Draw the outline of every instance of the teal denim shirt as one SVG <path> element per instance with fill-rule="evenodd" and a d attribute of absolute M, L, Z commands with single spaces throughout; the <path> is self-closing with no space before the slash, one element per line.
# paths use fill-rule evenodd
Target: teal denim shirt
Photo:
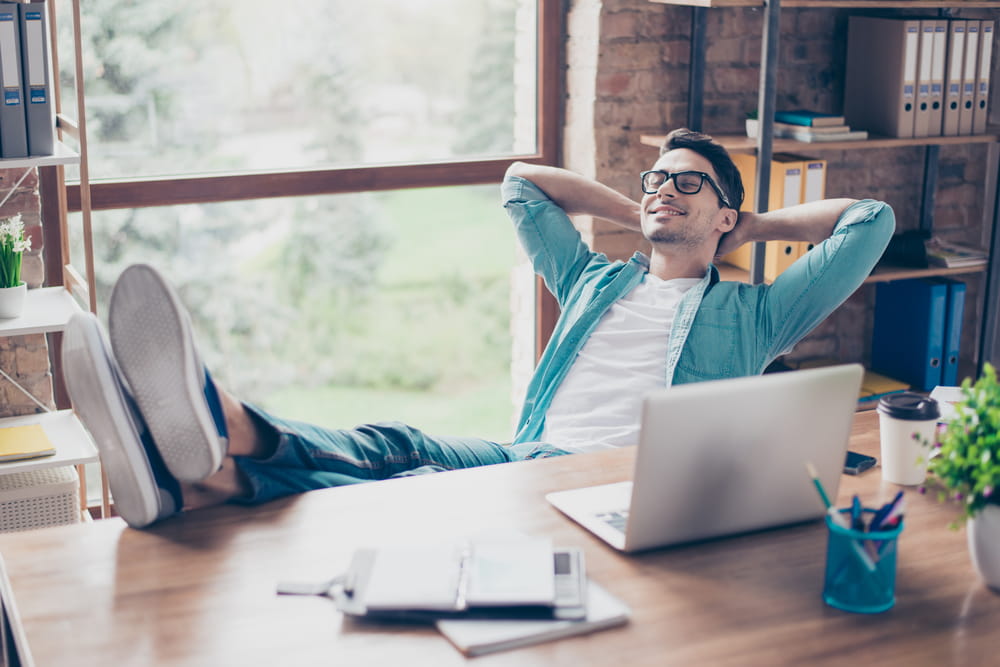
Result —
<path fill-rule="evenodd" d="M 831 236 L 789 267 L 769 286 L 719 280 L 718 270 L 710 264 L 702 281 L 684 295 L 670 333 L 663 386 L 700 381 L 759 374 L 779 355 L 789 350 L 840 305 L 862 284 L 884 251 L 896 226 L 892 209 L 882 201 L 866 200 L 850 205 L 840 217 Z M 590 251 L 565 212 L 530 181 L 512 176 L 502 183 L 503 202 L 532 265 L 559 303 L 561 314 L 529 385 L 519 421 L 515 443 L 538 441 L 543 433 L 545 416 L 555 393 L 591 332 L 611 305 L 631 291 L 648 271 L 649 259 L 639 252 L 626 261 L 609 261 L 605 255 Z"/>

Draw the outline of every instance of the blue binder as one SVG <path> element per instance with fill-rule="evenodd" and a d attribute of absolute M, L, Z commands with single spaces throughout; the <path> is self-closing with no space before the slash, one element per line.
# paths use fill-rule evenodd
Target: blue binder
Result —
<path fill-rule="evenodd" d="M 944 328 L 944 349 L 941 384 L 947 386 L 955 386 L 959 383 L 958 368 L 966 288 L 965 282 L 946 278 L 938 278 L 937 281 L 947 285 L 948 291 Z"/>
<path fill-rule="evenodd" d="M 941 383 L 945 338 L 945 323 L 949 287 L 944 282 L 932 279 L 912 279 L 877 284 L 871 363 L 873 370 L 909 384 L 915 389 L 929 391 Z"/>

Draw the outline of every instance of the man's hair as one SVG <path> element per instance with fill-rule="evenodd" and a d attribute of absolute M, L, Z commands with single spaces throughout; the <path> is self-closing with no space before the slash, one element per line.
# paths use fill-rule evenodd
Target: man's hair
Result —
<path fill-rule="evenodd" d="M 699 154 L 710 162 L 719 180 L 718 185 L 727 196 L 734 209 L 739 210 L 744 198 L 744 190 L 739 172 L 725 148 L 708 135 L 685 128 L 678 128 L 669 133 L 665 139 L 660 151 L 660 155 L 676 149 L 689 149 Z"/>

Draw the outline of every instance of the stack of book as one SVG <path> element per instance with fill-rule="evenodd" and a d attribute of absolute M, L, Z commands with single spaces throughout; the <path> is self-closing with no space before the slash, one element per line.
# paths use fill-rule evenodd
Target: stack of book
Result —
<path fill-rule="evenodd" d="M 850 126 L 846 124 L 844 116 L 822 113 L 810 110 L 800 110 L 779 111 L 775 112 L 774 137 L 789 138 L 804 142 L 822 142 L 860 140 L 867 139 L 868 133 L 864 130 L 852 130 Z"/>
<path fill-rule="evenodd" d="M 988 258 L 985 250 L 945 241 L 935 236 L 925 242 L 927 261 L 929 265 L 934 266 L 952 268 L 965 268 L 985 265 Z"/>

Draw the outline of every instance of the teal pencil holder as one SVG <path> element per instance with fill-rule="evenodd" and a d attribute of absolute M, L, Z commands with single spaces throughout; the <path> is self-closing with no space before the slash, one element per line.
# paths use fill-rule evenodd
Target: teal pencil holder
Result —
<path fill-rule="evenodd" d="M 827 516 L 828 541 L 823 598 L 828 605 L 846 611 L 858 613 L 879 613 L 889 609 L 895 604 L 895 589 L 897 550 L 897 539 L 903 528 L 903 521 L 891 530 L 868 532 L 846 528 L 835 523 L 831 517 Z M 865 514 L 874 514 L 875 510 L 864 509 Z"/>

